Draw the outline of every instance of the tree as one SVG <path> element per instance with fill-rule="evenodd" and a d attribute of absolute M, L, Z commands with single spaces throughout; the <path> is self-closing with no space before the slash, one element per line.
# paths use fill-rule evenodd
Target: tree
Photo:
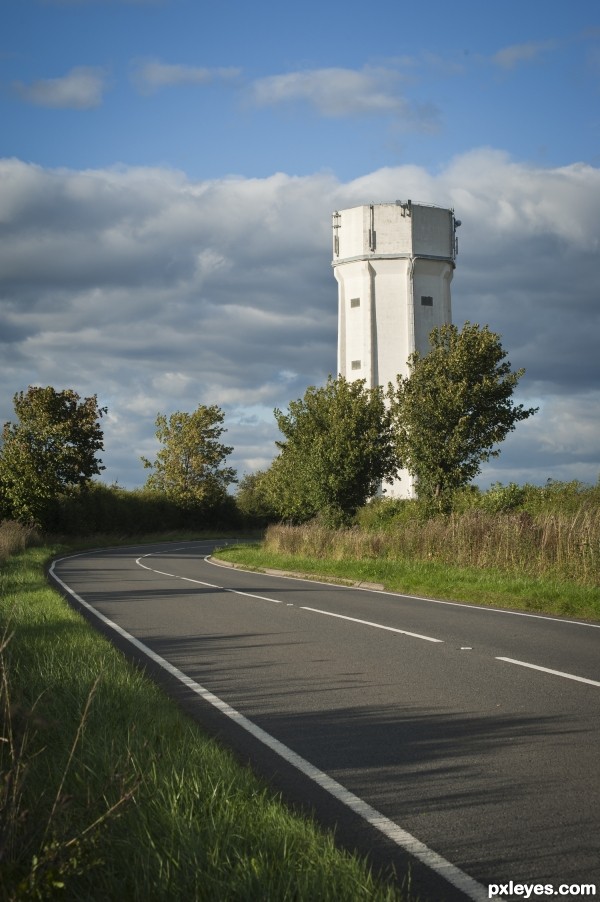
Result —
<path fill-rule="evenodd" d="M 162 445 L 153 463 L 146 458 L 142 458 L 145 467 L 155 470 L 147 479 L 146 486 L 151 490 L 161 492 L 184 508 L 205 507 L 212 508 L 224 500 L 228 484 L 236 481 L 235 469 L 223 466 L 225 459 L 234 449 L 220 443 L 220 438 L 224 431 L 224 414 L 217 405 L 209 406 L 200 405 L 194 413 L 175 412 L 169 418 L 159 413 L 156 419 L 156 437 Z"/>
<path fill-rule="evenodd" d="M 410 376 L 397 376 L 397 387 L 389 386 L 389 396 L 394 426 L 396 451 L 401 464 L 417 479 L 418 496 L 441 499 L 471 481 L 480 471 L 481 463 L 501 453 L 496 447 L 515 427 L 516 423 L 533 415 L 537 409 L 513 404 L 512 395 L 524 369 L 512 372 L 498 335 L 479 325 L 466 322 L 461 332 L 453 324 L 434 329 L 430 336 L 431 351 L 424 356 L 415 351 L 409 359 Z"/>
<path fill-rule="evenodd" d="M 93 476 L 105 469 L 95 455 L 103 449 L 103 435 L 99 422 L 107 408 L 98 408 L 96 395 L 83 399 L 73 390 L 56 391 L 51 385 L 44 388 L 30 386 L 26 392 L 14 394 L 14 407 L 19 423 L 4 423 L 0 453 L 0 493 L 12 516 L 19 520 L 42 526 L 46 523 L 53 505 L 61 495 L 73 493 L 77 488 L 85 487 Z"/>
<path fill-rule="evenodd" d="M 366 389 L 364 380 L 349 382 L 342 377 L 334 379 L 330 376 L 325 387 L 309 387 L 301 400 L 290 402 L 288 414 L 275 410 L 276 423 L 286 440 L 277 443 L 281 451 L 268 472 L 268 483 L 270 502 L 281 516 L 303 522 L 319 513 L 333 525 L 347 521 L 365 501 L 376 492 L 382 480 L 395 474 L 397 468 L 393 452 L 389 416 L 381 387 Z"/>
<path fill-rule="evenodd" d="M 274 510 L 269 500 L 268 485 L 268 471 L 258 471 L 250 474 L 245 474 L 240 480 L 237 488 L 235 497 L 237 508 L 248 525 L 263 526 L 277 518 Z"/>

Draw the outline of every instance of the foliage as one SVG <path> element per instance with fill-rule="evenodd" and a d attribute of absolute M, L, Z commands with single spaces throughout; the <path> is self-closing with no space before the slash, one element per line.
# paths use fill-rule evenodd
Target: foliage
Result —
<path fill-rule="evenodd" d="M 456 490 L 465 485 L 479 473 L 481 463 L 501 453 L 496 447 L 516 425 L 536 412 L 536 408 L 527 409 L 512 402 L 512 393 L 525 370 L 512 371 L 498 335 L 467 321 L 460 332 L 455 325 L 445 325 L 432 331 L 430 338 L 431 349 L 426 356 L 414 351 L 409 360 L 410 376 L 398 376 L 396 389 L 389 385 L 389 395 L 395 430 L 396 451 L 401 462 L 416 478 L 419 497 L 435 498 L 441 504 Z"/>
<path fill-rule="evenodd" d="M 288 414 L 275 410 L 276 421 L 285 440 L 278 443 L 280 453 L 273 463 L 268 475 L 268 491 L 272 506 L 284 518 L 302 522 L 319 514 L 327 522 L 334 524 L 347 521 L 366 500 L 376 492 L 381 481 L 395 474 L 396 468 L 391 439 L 390 420 L 381 388 L 367 389 L 364 380 L 349 382 L 342 377 L 334 379 L 330 376 L 325 387 L 309 387 L 302 399 L 290 403 Z"/>
<path fill-rule="evenodd" d="M 411 499 L 389 498 L 382 495 L 373 499 L 357 510 L 354 519 L 354 524 L 362 530 L 371 531 L 385 531 L 392 530 L 402 523 L 410 523 L 411 521 L 427 519 L 431 514 L 431 506 L 415 498 Z"/>
<path fill-rule="evenodd" d="M 521 486 L 512 482 L 507 485 L 498 482 L 494 483 L 485 491 L 472 484 L 455 491 L 451 500 L 451 511 L 444 512 L 459 515 L 478 510 L 483 512 L 501 514 L 516 511 L 526 512 L 533 516 L 548 514 L 578 517 L 587 512 L 597 512 L 600 508 L 600 481 L 594 486 L 575 480 L 566 482 L 549 479 L 544 486 L 537 486 L 527 483 Z M 369 531 L 383 530 L 387 531 L 407 522 L 417 520 L 422 521 L 440 516 L 440 511 L 426 499 L 394 499 L 379 497 L 370 501 L 356 512 L 355 522 L 360 528 Z"/>
<path fill-rule="evenodd" d="M 482 509 L 491 513 L 504 513 L 515 510 L 521 509 L 526 495 L 526 489 L 512 482 L 505 486 L 498 482 L 493 484 L 487 492 L 481 496 L 481 500 L 480 505 Z"/>
<path fill-rule="evenodd" d="M 262 526 L 277 519 L 277 514 L 270 502 L 267 487 L 268 471 L 258 471 L 251 474 L 244 474 L 238 485 L 235 497 L 238 510 L 247 525 Z"/>
<path fill-rule="evenodd" d="M 332 529 L 315 522 L 298 526 L 279 524 L 270 526 L 266 532 L 265 547 L 270 550 L 318 558 L 407 560 L 501 570 L 510 573 L 545 579 L 570 580 L 582 586 L 600 587 L 600 504 L 591 505 L 583 496 L 578 509 L 544 511 L 533 515 L 523 508 L 490 513 L 483 505 L 463 512 L 425 517 L 418 516 L 419 504 L 406 508 L 418 515 L 411 518 L 405 513 L 387 522 L 381 521 L 368 528 Z M 383 510 L 395 503 L 385 500 L 380 504 Z"/>
<path fill-rule="evenodd" d="M 583 509 L 596 510 L 600 509 L 600 477 L 594 486 L 587 485 L 577 480 L 567 482 L 549 479 L 543 487 L 534 486 L 527 484 L 523 487 L 525 491 L 525 496 L 523 502 L 523 508 L 532 514 L 543 513 L 569 513 L 576 514 Z"/>
<path fill-rule="evenodd" d="M 200 405 L 194 413 L 175 412 L 169 418 L 159 413 L 156 420 L 156 436 L 162 446 L 158 452 L 154 463 L 142 458 L 145 467 L 154 470 L 147 480 L 146 486 L 149 490 L 161 492 L 169 499 L 186 508 L 213 508 L 223 500 L 228 486 L 235 481 L 235 470 L 222 464 L 233 449 L 222 444 L 220 439 L 224 431 L 224 414 L 218 406 Z"/>
<path fill-rule="evenodd" d="M 86 490 L 59 499 L 48 520 L 48 530 L 56 535 L 81 537 L 100 533 L 121 536 L 139 535 L 141 529 L 147 534 L 171 531 L 237 528 L 239 520 L 234 501 L 229 495 L 225 495 L 219 503 L 209 508 L 185 507 L 168 497 L 162 492 L 141 488 L 131 490 L 115 485 L 108 486 L 98 482 L 93 482 Z"/>
<path fill-rule="evenodd" d="M 103 435 L 99 422 L 107 408 L 98 408 L 96 395 L 82 399 L 74 390 L 56 391 L 51 385 L 44 388 L 30 386 L 27 391 L 14 394 L 14 407 L 19 423 L 5 422 L 2 434 L 2 447 L 0 451 L 0 484 L 6 514 L 22 522 L 43 525 L 53 504 L 60 497 L 88 484 L 92 477 L 104 469 L 96 456 L 103 448 Z"/>

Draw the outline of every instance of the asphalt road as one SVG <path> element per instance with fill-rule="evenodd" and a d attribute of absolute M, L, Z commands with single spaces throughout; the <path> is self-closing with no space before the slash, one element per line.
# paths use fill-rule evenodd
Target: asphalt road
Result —
<path fill-rule="evenodd" d="M 411 868 L 413 887 L 430 900 L 488 899 L 488 885 L 515 883 L 553 885 L 593 883 L 600 898 L 600 626 L 233 570 L 204 560 L 216 543 L 197 542 L 106 550 L 69 557 L 54 563 L 51 575 L 81 609 L 127 653 L 140 660 L 198 721 L 225 741 L 294 803 L 310 808 L 325 825 L 335 825 L 341 843 L 368 853 L 376 867 Z"/>

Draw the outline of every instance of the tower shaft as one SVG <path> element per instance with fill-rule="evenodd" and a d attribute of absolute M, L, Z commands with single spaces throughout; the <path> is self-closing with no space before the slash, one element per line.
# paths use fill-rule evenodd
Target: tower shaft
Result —
<path fill-rule="evenodd" d="M 451 304 L 450 285 L 455 267 L 457 222 L 452 210 L 407 202 L 352 207 L 333 214 L 333 268 L 338 287 L 338 373 L 348 380 L 365 379 L 368 387 L 383 386 L 385 390 L 390 382 L 395 384 L 397 374 L 408 376 L 408 358 L 416 350 L 425 355 L 429 348 L 429 335 L 433 328 L 451 323 Z M 409 475 L 402 472 L 400 481 L 386 487 L 385 494 L 397 497 L 412 497 L 413 487 Z"/>

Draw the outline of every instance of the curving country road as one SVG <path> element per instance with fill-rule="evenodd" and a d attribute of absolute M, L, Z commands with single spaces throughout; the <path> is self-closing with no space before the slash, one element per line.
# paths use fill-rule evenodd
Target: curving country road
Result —
<path fill-rule="evenodd" d="M 411 869 L 413 889 L 429 900 L 488 899 L 488 884 L 542 884 L 556 892 L 564 885 L 593 884 L 600 899 L 600 626 L 234 570 L 205 559 L 218 543 L 205 541 L 101 550 L 62 558 L 54 563 L 49 574 L 75 605 L 132 657 L 142 660 L 154 675 L 203 726 L 221 738 L 295 803 L 314 809 L 323 824 L 336 826 L 340 842 L 369 854 L 375 866 Z"/>

